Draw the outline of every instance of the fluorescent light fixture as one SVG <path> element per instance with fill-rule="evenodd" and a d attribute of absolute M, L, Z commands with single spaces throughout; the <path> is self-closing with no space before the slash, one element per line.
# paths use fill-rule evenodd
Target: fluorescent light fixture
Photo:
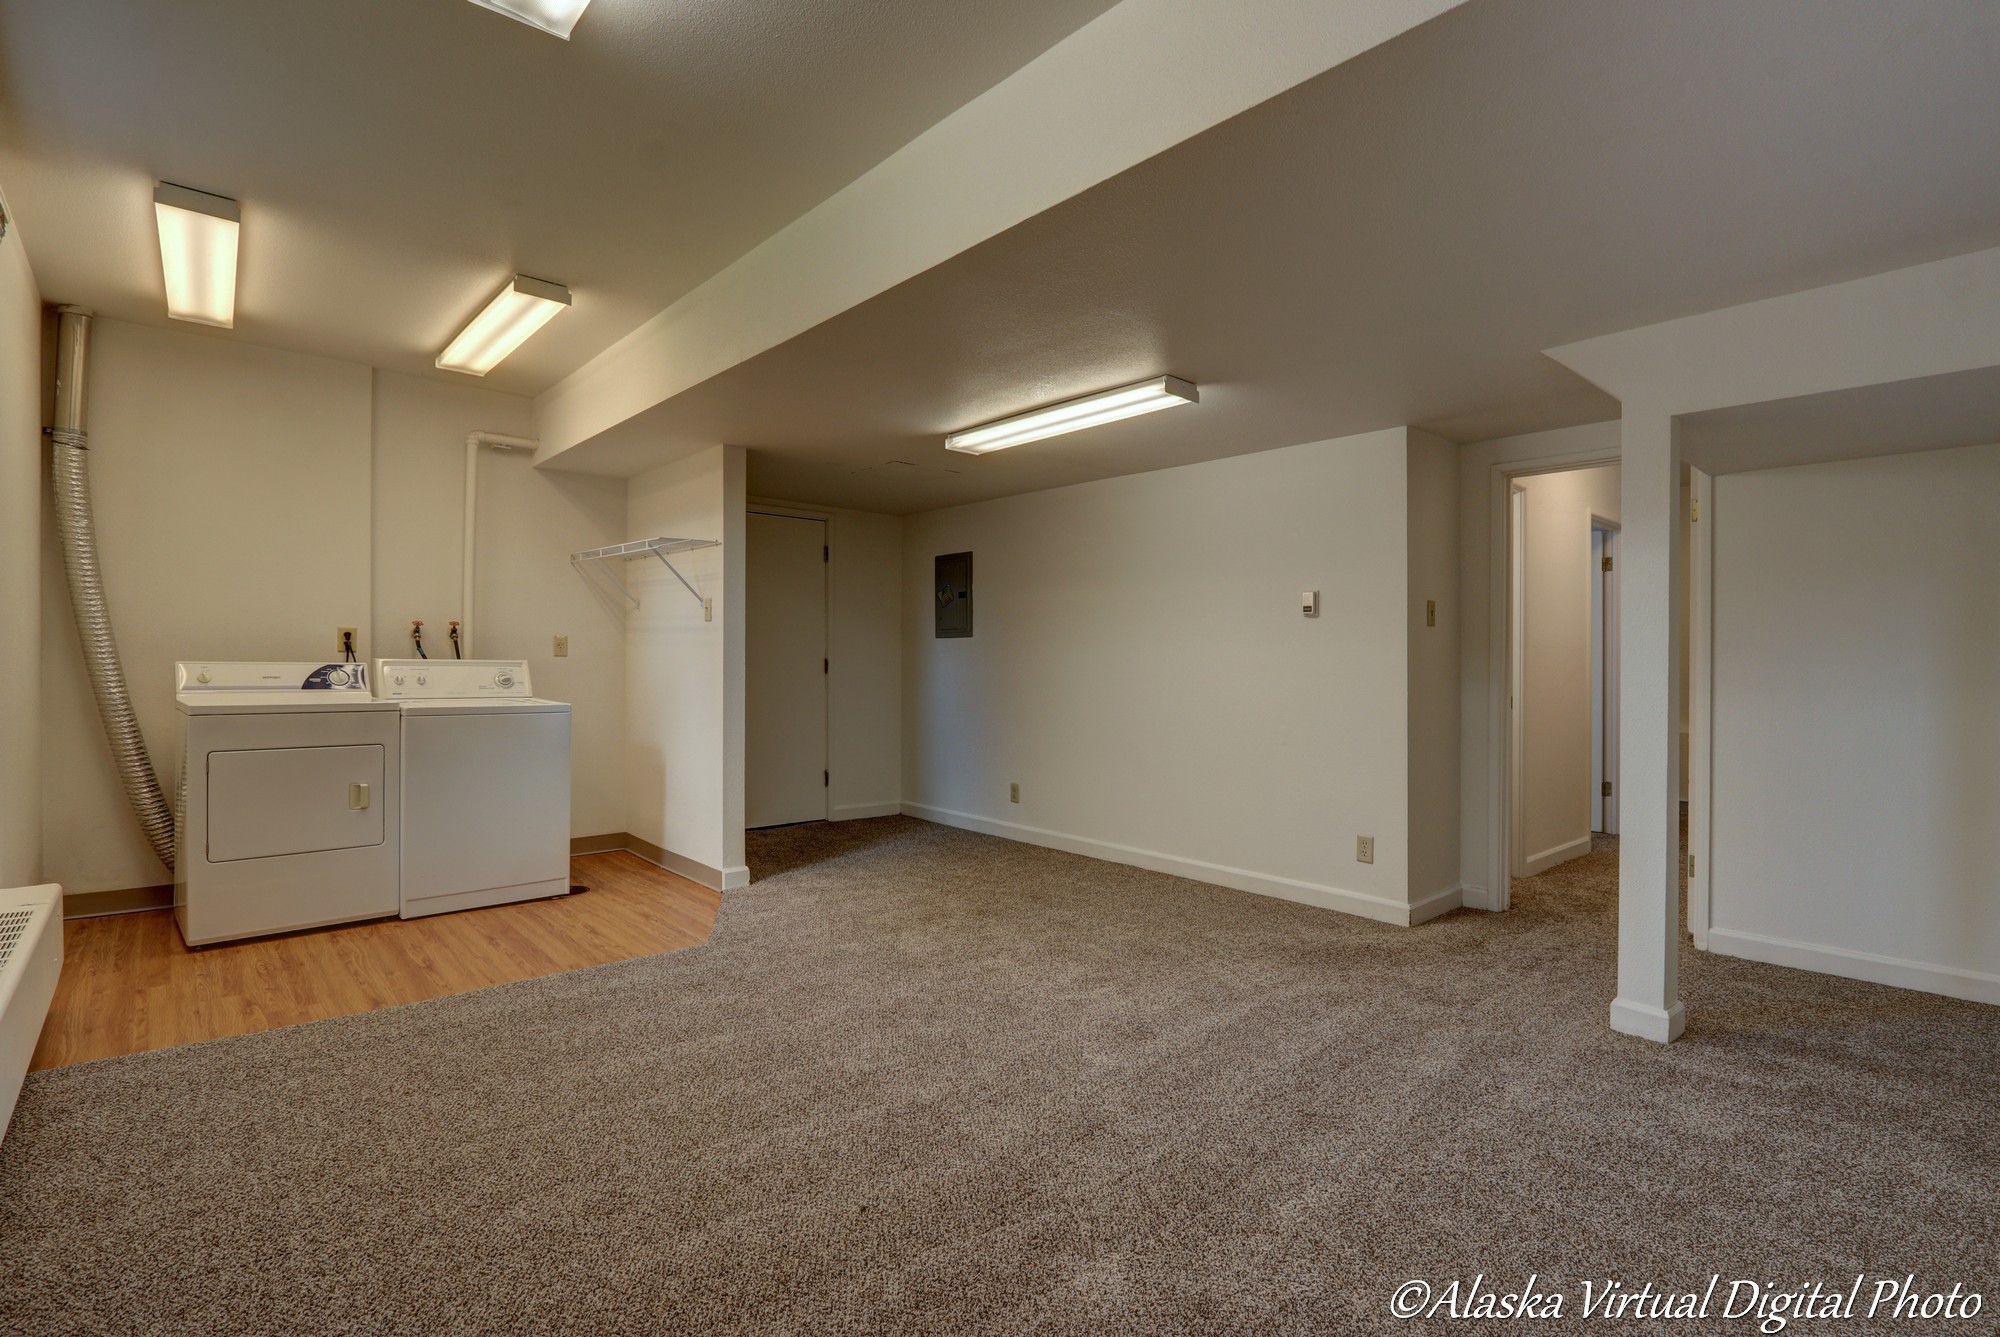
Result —
<path fill-rule="evenodd" d="M 487 304 L 436 359 L 436 367 L 478 376 L 484 376 L 572 301 L 566 287 L 517 274 L 512 282 Z"/>
<path fill-rule="evenodd" d="M 945 444 L 949 450 L 976 455 L 1184 404 L 1199 402 L 1196 385 L 1173 376 L 1165 376 L 1052 405 L 947 436 Z"/>
<path fill-rule="evenodd" d="M 237 201 L 176 185 L 160 182 L 155 189 L 155 208 L 169 314 L 171 318 L 224 328 L 233 328 L 240 221 Z"/>
<path fill-rule="evenodd" d="M 472 0 L 475 4 L 506 15 L 568 41 L 574 26 L 591 0 Z"/>

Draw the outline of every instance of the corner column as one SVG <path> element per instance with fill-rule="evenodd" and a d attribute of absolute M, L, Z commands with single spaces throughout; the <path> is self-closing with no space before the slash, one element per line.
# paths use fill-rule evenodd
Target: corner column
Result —
<path fill-rule="evenodd" d="M 1670 412 L 1627 402 L 1622 423 L 1620 574 L 1620 838 L 1618 892 L 1618 991 L 1609 1011 L 1613 1030 L 1665 1044 L 1684 1030 L 1684 1010 L 1678 994 L 1678 959 L 1680 946 L 1679 847 L 1681 627 L 1675 615 L 1684 578 L 1685 540 L 1678 517 L 1682 462 L 1677 425 Z"/>

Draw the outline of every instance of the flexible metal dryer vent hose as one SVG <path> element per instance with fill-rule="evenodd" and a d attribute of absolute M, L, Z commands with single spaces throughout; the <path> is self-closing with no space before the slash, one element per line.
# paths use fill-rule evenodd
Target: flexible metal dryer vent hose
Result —
<path fill-rule="evenodd" d="M 156 777 L 135 716 L 116 649 L 99 570 L 89 484 L 85 407 L 91 315 L 84 309 L 66 306 L 59 308 L 58 363 L 52 454 L 56 517 L 73 609 L 87 671 L 122 785 L 154 852 L 170 870 L 175 862 L 175 819 Z"/>

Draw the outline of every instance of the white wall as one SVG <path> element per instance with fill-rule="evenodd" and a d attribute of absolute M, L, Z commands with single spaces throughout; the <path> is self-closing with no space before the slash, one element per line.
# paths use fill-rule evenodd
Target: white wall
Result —
<path fill-rule="evenodd" d="M 902 808 L 903 517 L 758 498 L 751 508 L 825 517 L 831 554 L 828 575 L 829 734 L 830 806 L 834 821 L 897 814 Z"/>
<path fill-rule="evenodd" d="M 626 505 L 624 480 L 534 470 L 528 452 L 483 451 L 480 460 L 476 607 L 468 620 L 474 657 L 526 659 L 537 695 L 572 703 L 572 831 L 581 838 L 624 831 L 624 599 L 570 567 L 569 553 L 623 541 Z M 447 622 L 460 616 L 464 439 L 475 429 L 531 437 L 530 401 L 483 388 L 377 371 L 373 379 L 374 622 L 368 638 L 371 656 L 408 657 L 410 621 L 423 619 L 429 653 L 448 656 Z M 553 637 L 569 638 L 568 656 L 553 656 Z"/>
<path fill-rule="evenodd" d="M 913 815 L 1400 922 L 1411 919 L 1409 705 L 1412 596 L 1408 565 L 1408 432 L 1396 429 L 915 515 L 906 521 L 905 801 Z M 933 556 L 968 549 L 974 553 L 974 636 L 935 639 L 930 608 Z M 1322 616 L 1301 617 L 1300 591 L 1321 590 Z M 1375 863 L 1356 862 L 1356 835 L 1376 837 Z M 1018 782 L 1022 802 L 1009 804 L 1008 784 Z"/>
<path fill-rule="evenodd" d="M 1516 855 L 1530 875 L 1590 851 L 1591 840 L 1592 717 L 1591 708 L 1592 573 L 1590 531 L 1593 517 L 1616 522 L 1619 516 L 1620 473 L 1615 466 L 1531 475 L 1517 480 L 1525 494 L 1524 680 L 1521 696 L 1521 849 Z"/>
<path fill-rule="evenodd" d="M 20 231 L 12 227 L 0 244 L 0 681 L 9 685 L 0 698 L 0 888 L 37 883 L 42 877 L 40 765 L 41 736 L 40 623 L 43 470 L 42 305 Z"/>
<path fill-rule="evenodd" d="M 1438 438 L 1412 430 L 1408 458 L 1408 554 L 1409 872 L 1412 902 L 1457 894 L 1460 885 L 1459 826 L 1459 719 L 1458 448 Z M 1427 605 L 1435 602 L 1435 625 L 1431 625 Z"/>
<path fill-rule="evenodd" d="M 254 347 L 223 336 L 97 321 L 90 396 L 92 468 L 108 597 L 139 719 L 163 780 L 178 768 L 178 719 L 171 701 L 172 662 L 185 658 L 302 659 L 336 655 L 335 627 L 358 626 L 362 657 L 407 655 L 409 620 L 423 618 L 431 652 L 449 654 L 445 623 L 458 616 L 464 436 L 475 429 L 527 432 L 527 401 L 469 385 L 379 373 L 351 364 Z M 624 538 L 623 481 L 534 473 L 526 457 L 489 454 L 482 462 L 481 591 L 475 653 L 530 659 L 537 692 L 574 703 L 572 831 L 584 836 L 623 831 L 623 611 L 568 568 L 568 552 Z M 141 838 L 113 771 L 86 683 L 52 533 L 42 543 L 45 835 L 47 873 L 75 893 L 161 885 L 168 878 Z M 551 657 L 553 634 L 570 635 L 571 656 Z"/>
<path fill-rule="evenodd" d="M 200 335 L 100 320 L 95 324 L 89 397 L 90 465 L 106 594 L 135 711 L 163 784 L 170 786 L 180 761 L 172 672 L 177 659 L 297 659 L 333 654 L 337 625 L 370 626 L 370 374 L 363 367 Z M 52 529 L 44 546 L 44 831 L 46 872 L 72 893 L 159 885 L 171 880 L 139 832 L 114 771 L 87 683 Z"/>
<path fill-rule="evenodd" d="M 1713 512 L 1714 571 L 1712 949 L 1735 954 L 2000 1003 L 2000 672 L 2000 551 L 1993 518 L 2000 513 L 2000 445 L 1731 475 L 1716 478 Z"/>
<path fill-rule="evenodd" d="M 721 546 L 675 556 L 672 561 L 702 595 L 712 600 L 713 620 L 704 620 L 703 607 L 657 560 L 630 563 L 625 570 L 640 605 L 627 613 L 626 831 L 671 856 L 668 866 L 712 885 L 739 886 L 747 883 L 742 826 L 743 559 L 745 530 L 744 453 L 740 447 L 716 447 L 635 477 L 628 482 L 627 539 L 662 537 L 721 539 Z"/>

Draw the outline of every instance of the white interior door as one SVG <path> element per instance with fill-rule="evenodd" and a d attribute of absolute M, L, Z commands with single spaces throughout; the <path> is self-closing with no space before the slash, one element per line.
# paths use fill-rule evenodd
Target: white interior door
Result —
<path fill-rule="evenodd" d="M 1619 530 L 1609 528 L 1601 530 L 1603 551 L 1599 554 L 1601 587 L 1595 615 L 1600 626 L 1599 649 L 1602 664 L 1593 696 L 1601 696 L 1601 729 L 1597 731 L 1596 765 L 1601 805 L 1600 821 L 1595 830 L 1615 836 L 1619 830 L 1620 607 Z"/>
<path fill-rule="evenodd" d="M 827 818 L 827 600 L 826 521 L 819 519 L 751 512 L 747 518 L 745 734 L 745 825 L 754 828 Z"/>
<path fill-rule="evenodd" d="M 1604 583 L 1608 531 L 1594 525 L 1591 532 L 1591 784 L 1591 831 L 1604 832 L 1604 783 L 1607 778 L 1604 750 L 1605 702 L 1604 698 L 1606 634 L 1604 614 Z"/>

